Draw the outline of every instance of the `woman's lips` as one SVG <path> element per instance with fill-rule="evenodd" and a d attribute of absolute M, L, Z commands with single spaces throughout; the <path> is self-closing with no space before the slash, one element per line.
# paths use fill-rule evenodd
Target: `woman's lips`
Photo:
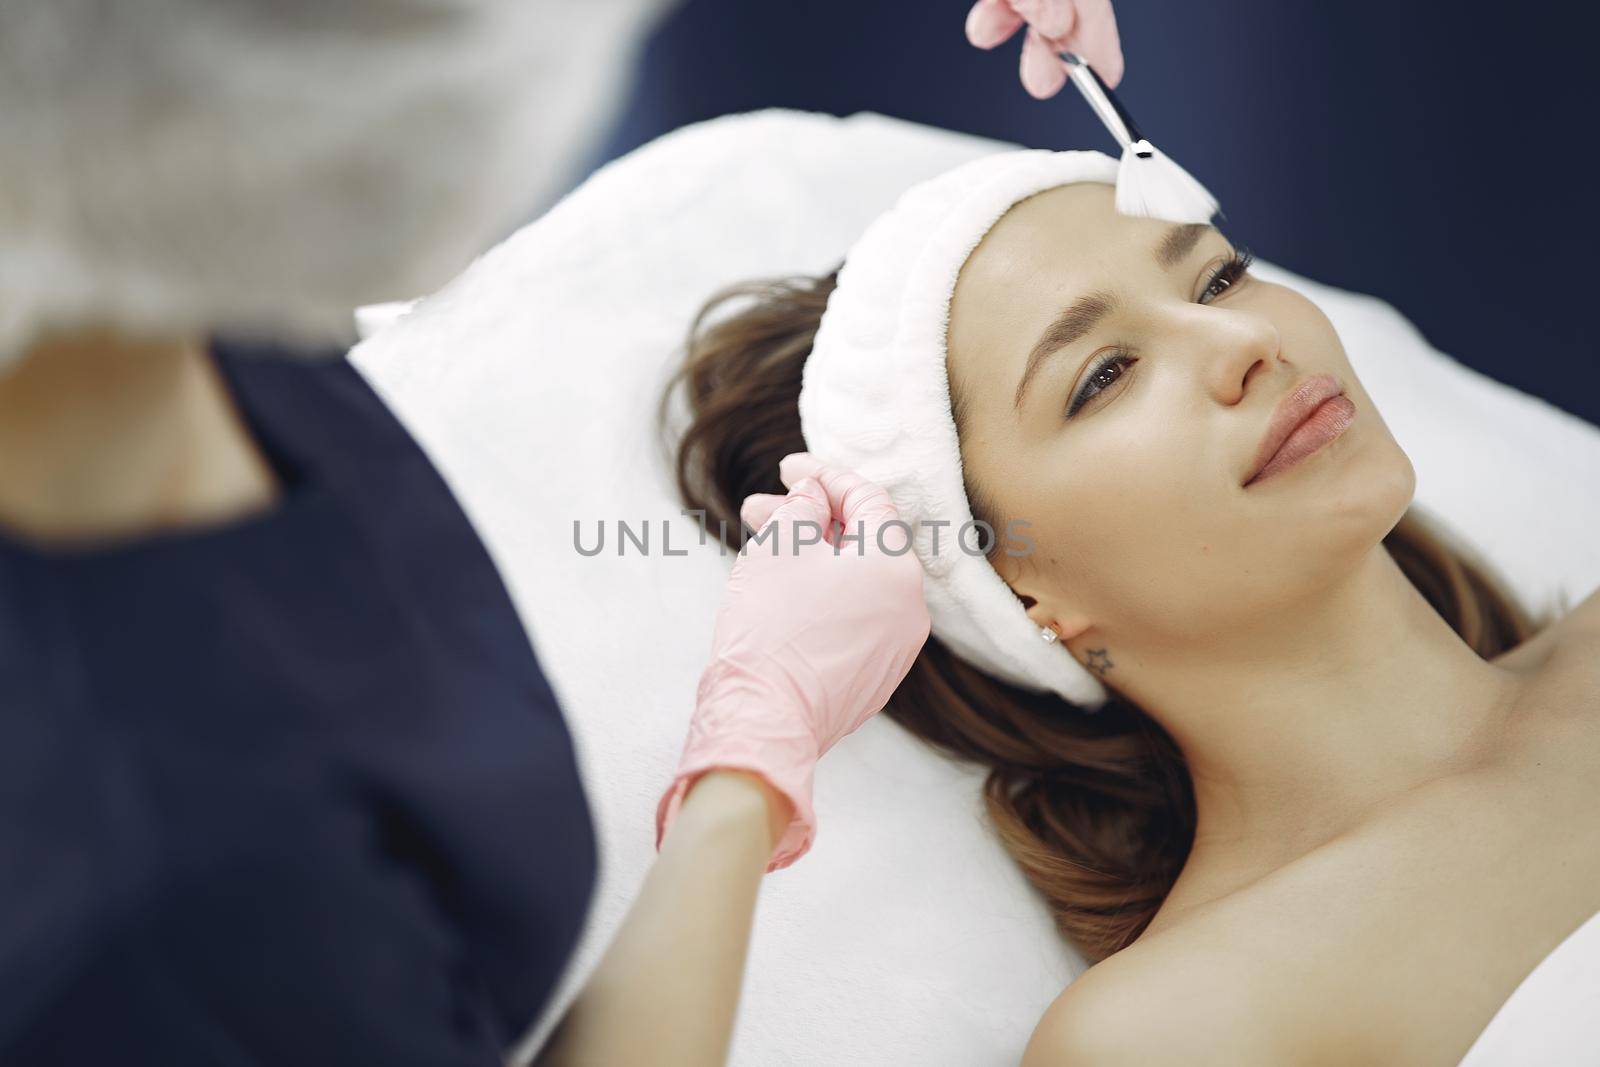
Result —
<path fill-rule="evenodd" d="M 1356 417 L 1356 408 L 1346 396 L 1339 394 L 1326 399 L 1302 422 L 1286 438 L 1268 462 L 1245 486 L 1252 485 L 1292 466 L 1340 436 Z"/>

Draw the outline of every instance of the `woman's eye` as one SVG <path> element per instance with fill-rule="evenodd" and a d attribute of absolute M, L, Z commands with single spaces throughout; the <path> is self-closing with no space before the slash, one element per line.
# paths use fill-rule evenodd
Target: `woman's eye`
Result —
<path fill-rule="evenodd" d="M 1124 375 L 1126 368 L 1138 360 L 1123 353 L 1115 353 L 1098 364 L 1085 378 L 1082 385 L 1074 396 L 1067 413 L 1069 417 L 1077 413 L 1081 407 L 1095 396 L 1109 388 Z"/>
<path fill-rule="evenodd" d="M 1233 254 L 1213 271 L 1201 295 L 1200 302 L 1204 303 L 1208 298 L 1214 298 L 1236 286 L 1246 273 L 1254 259 L 1253 253 L 1248 248 L 1243 248 Z"/>

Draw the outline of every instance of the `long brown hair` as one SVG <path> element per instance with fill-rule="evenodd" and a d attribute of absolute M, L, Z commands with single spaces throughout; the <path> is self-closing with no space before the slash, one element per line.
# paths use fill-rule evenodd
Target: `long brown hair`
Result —
<path fill-rule="evenodd" d="M 987 676 L 931 636 L 883 713 L 942 752 L 989 767 L 984 793 L 988 813 L 1006 848 L 1048 904 L 1061 934 L 1093 964 L 1138 938 L 1174 884 L 1192 845 L 1196 815 L 1191 780 L 1182 752 L 1155 719 L 1115 693 L 1096 715 L 1084 715 L 1057 695 L 1024 691 Z M 742 546 L 739 505 L 748 493 L 786 493 L 776 473 L 780 457 L 804 449 L 797 406 L 804 364 L 838 271 L 822 276 L 757 280 L 714 293 L 691 324 L 684 363 L 668 383 L 658 412 L 665 432 L 675 391 L 686 384 L 689 422 L 676 444 L 676 479 L 687 507 L 701 509 L 730 549 Z M 1382 542 L 1409 579 L 1469 646 L 1486 660 L 1515 646 L 1551 620 L 1533 621 L 1481 564 L 1411 509 Z M 1001 529 L 988 503 L 971 495 L 973 516 Z M 991 555 L 1001 550 L 1003 538 L 991 538 Z"/>

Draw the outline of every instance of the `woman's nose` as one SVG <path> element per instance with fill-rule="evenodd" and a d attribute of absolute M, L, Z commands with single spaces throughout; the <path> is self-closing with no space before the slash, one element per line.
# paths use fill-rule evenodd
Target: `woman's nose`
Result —
<path fill-rule="evenodd" d="M 1276 374 L 1278 364 L 1283 363 L 1280 333 L 1272 319 L 1256 311 L 1207 307 L 1201 321 L 1190 324 L 1200 346 L 1201 371 L 1210 390 L 1221 403 L 1236 404 L 1262 381 L 1270 381 Z"/>

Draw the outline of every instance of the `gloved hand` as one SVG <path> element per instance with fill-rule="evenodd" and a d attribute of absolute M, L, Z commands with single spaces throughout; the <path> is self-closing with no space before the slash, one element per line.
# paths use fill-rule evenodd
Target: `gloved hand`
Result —
<path fill-rule="evenodd" d="M 1068 66 L 1055 53 L 1071 50 L 1084 58 L 1107 85 L 1115 89 L 1122 77 L 1125 64 L 1110 0 L 977 0 L 965 21 L 968 40 L 977 47 L 988 50 L 1007 40 L 1025 21 L 1028 25 L 1020 61 L 1020 77 L 1026 89 L 1038 99 L 1051 97 L 1062 88 L 1068 78 Z"/>
<path fill-rule="evenodd" d="M 793 805 L 793 815 L 766 868 L 769 872 L 789 866 L 811 848 L 817 823 L 812 805 L 813 772 L 820 757 L 885 705 L 927 639 L 931 624 L 922 593 L 922 569 L 902 524 L 880 529 L 898 516 L 886 490 L 845 469 L 827 466 L 805 452 L 784 456 L 779 472 L 789 494 L 752 494 L 742 503 L 741 520 L 766 539 L 746 544 L 733 568 L 715 624 L 712 654 L 698 685 L 696 706 L 674 781 L 657 803 L 657 850 L 696 776 L 716 767 L 739 768 L 759 774 Z M 828 533 L 836 520 L 843 532 Z"/>

